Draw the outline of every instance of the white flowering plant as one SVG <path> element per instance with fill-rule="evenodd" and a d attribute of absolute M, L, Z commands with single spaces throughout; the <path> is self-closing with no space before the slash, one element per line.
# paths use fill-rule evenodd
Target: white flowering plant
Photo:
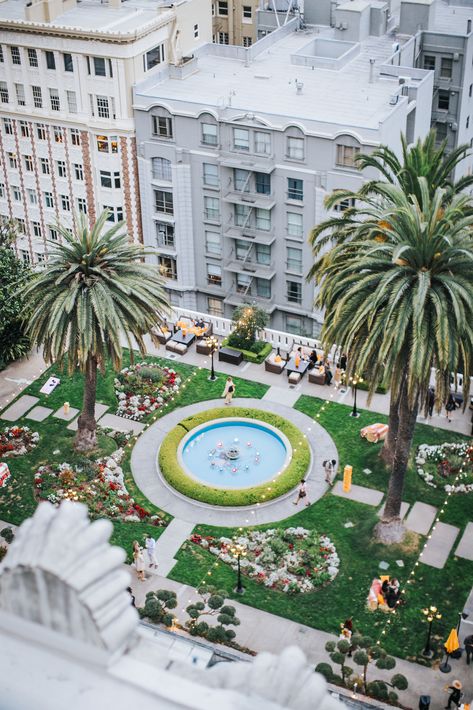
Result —
<path fill-rule="evenodd" d="M 131 366 L 123 368 L 118 374 L 114 381 L 115 393 L 118 400 L 116 415 L 129 419 L 138 421 L 147 415 L 163 406 L 168 399 L 178 392 L 181 380 L 176 371 L 171 368 L 161 366 L 156 363 L 141 362 Z"/>
<path fill-rule="evenodd" d="M 466 443 L 446 443 L 439 445 L 432 445 L 422 444 L 418 447 L 415 457 L 416 470 L 418 474 L 429 487 L 443 489 L 448 493 L 469 493 L 473 491 L 473 447 Z"/>
<path fill-rule="evenodd" d="M 291 527 L 284 529 L 278 528 L 262 531 L 256 530 L 246 531 L 234 540 L 224 537 L 218 538 L 193 534 L 190 538 L 191 542 L 199 545 L 233 568 L 237 569 L 237 561 L 230 551 L 234 542 L 242 546 L 245 552 L 240 561 L 242 573 L 269 588 L 292 594 L 311 592 L 331 582 L 339 572 L 340 561 L 335 546 L 328 536 L 300 527 Z"/>

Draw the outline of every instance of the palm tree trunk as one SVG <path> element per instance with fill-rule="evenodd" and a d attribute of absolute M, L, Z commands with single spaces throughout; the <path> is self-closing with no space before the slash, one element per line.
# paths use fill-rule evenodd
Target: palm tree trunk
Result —
<path fill-rule="evenodd" d="M 387 466 L 392 467 L 394 459 L 394 455 L 399 426 L 399 394 L 396 398 L 391 391 L 388 427 L 388 432 L 382 448 L 379 455 Z"/>
<path fill-rule="evenodd" d="M 403 382 L 400 391 L 398 413 L 399 418 L 398 427 L 398 433 L 396 442 L 392 467 L 383 515 L 375 530 L 375 535 L 378 541 L 388 544 L 399 542 L 403 539 L 405 530 L 400 518 L 400 514 L 405 475 L 407 470 L 408 463 L 414 432 L 418 410 L 418 397 L 412 406 L 409 402 L 407 392 L 407 383 Z"/>
<path fill-rule="evenodd" d="M 89 354 L 87 361 L 85 372 L 83 402 L 82 411 L 78 419 L 78 429 L 74 445 L 77 451 L 89 451 L 97 446 L 95 413 L 96 395 L 97 365 L 97 359 Z"/>

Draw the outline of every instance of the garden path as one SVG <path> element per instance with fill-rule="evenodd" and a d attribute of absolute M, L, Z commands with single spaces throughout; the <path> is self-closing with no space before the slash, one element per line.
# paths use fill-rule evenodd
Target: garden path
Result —
<path fill-rule="evenodd" d="M 473 523 L 469 522 L 467 525 L 458 545 L 455 552 L 455 555 L 469 560 L 473 560 Z"/>
<path fill-rule="evenodd" d="M 174 518 L 157 540 L 155 551 L 155 555 L 158 566 L 158 571 L 161 576 L 166 577 L 177 562 L 175 556 L 183 544 L 189 537 L 194 527 L 194 523 L 182 520 Z"/>

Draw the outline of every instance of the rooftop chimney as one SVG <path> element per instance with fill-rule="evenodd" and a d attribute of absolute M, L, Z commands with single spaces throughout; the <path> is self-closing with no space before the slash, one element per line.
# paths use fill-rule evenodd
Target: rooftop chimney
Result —
<path fill-rule="evenodd" d="M 302 92 L 304 84 L 301 80 L 296 79 L 296 93 L 298 94 L 302 94 Z"/>

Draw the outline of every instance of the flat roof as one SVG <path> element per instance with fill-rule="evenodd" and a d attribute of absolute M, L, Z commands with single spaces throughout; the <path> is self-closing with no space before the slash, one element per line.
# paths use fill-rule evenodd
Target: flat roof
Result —
<path fill-rule="evenodd" d="M 468 19 L 473 19 L 473 3 L 470 7 L 451 5 L 441 0 L 437 0 L 434 9 L 434 17 L 433 26 L 429 27 L 429 31 L 433 31 L 464 35 L 467 35 L 467 23 Z"/>
<path fill-rule="evenodd" d="M 154 101 L 179 101 L 192 104 L 217 108 L 227 104 L 231 93 L 231 109 L 284 116 L 290 119 L 332 123 L 377 129 L 381 121 L 394 110 L 389 103 L 390 98 L 399 88 L 397 80 L 376 78 L 372 84 L 369 80 L 370 68 L 369 58 L 376 58 L 376 64 L 382 64 L 393 52 L 393 39 L 385 36 L 380 38 L 372 37 L 361 45 L 359 54 L 339 71 L 292 64 L 290 56 L 318 37 L 334 38 L 334 31 L 328 27 L 306 32 L 293 32 L 275 42 L 255 57 L 247 67 L 242 60 L 214 55 L 210 44 L 207 53 L 199 54 L 196 72 L 184 78 L 169 78 L 165 74 L 157 75 L 155 81 L 143 83 L 136 88 L 136 104 L 148 106 Z M 303 83 L 302 93 L 296 94 L 296 80 Z"/>

